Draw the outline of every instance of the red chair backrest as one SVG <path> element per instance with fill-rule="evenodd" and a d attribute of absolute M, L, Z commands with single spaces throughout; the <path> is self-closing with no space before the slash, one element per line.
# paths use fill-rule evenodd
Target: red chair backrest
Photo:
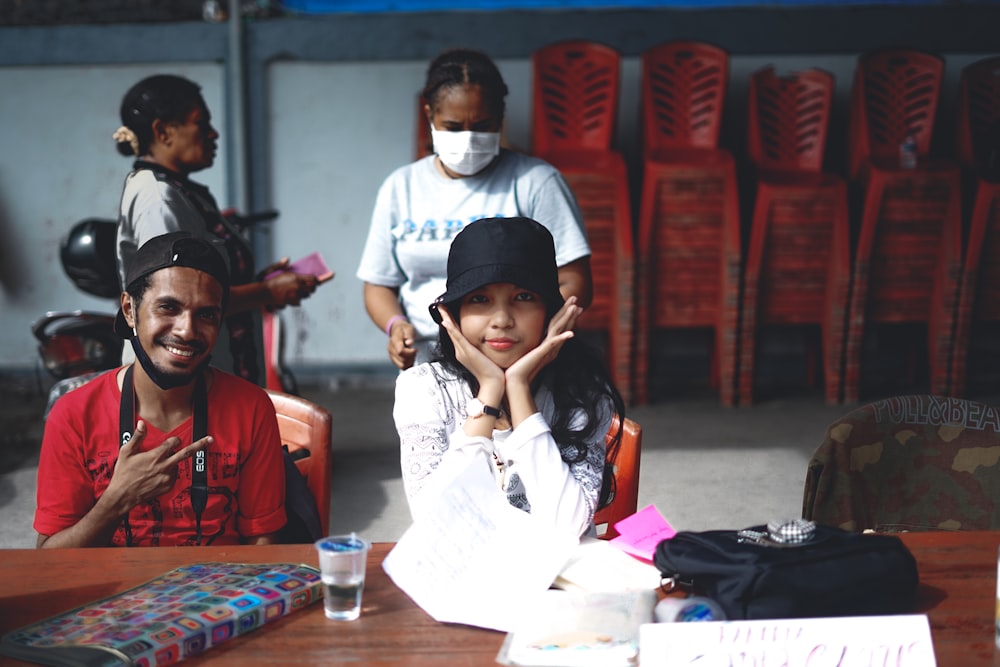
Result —
<path fill-rule="evenodd" d="M 646 154 L 659 149 L 680 148 L 717 149 L 728 76 L 728 52 L 711 44 L 692 41 L 672 41 L 650 48 L 642 54 L 642 83 L 643 147 Z"/>
<path fill-rule="evenodd" d="M 1000 150 L 1000 55 L 978 61 L 964 68 L 961 74 L 957 121 L 958 125 L 957 157 L 964 168 L 981 169 L 991 166 L 996 167 L 997 154 Z"/>
<path fill-rule="evenodd" d="M 929 154 L 943 75 L 943 60 L 937 55 L 920 51 L 902 49 L 870 52 L 859 57 L 853 81 L 850 115 L 850 170 L 852 178 L 858 175 L 864 162 L 870 158 L 893 160 L 898 159 L 900 145 L 908 135 L 912 135 L 916 142 L 918 156 Z"/>
<path fill-rule="evenodd" d="M 288 446 L 290 453 L 303 448 L 309 450 L 309 456 L 295 461 L 306 482 L 316 502 L 323 531 L 329 530 L 332 477 L 332 416 L 326 409 L 303 398 L 268 389 L 268 394 L 275 408 L 281 442 Z"/>
<path fill-rule="evenodd" d="M 821 70 L 811 69 L 779 77 L 772 66 L 755 72 L 750 81 L 748 137 L 750 158 L 759 169 L 773 171 L 818 172 L 822 170 L 834 85 L 833 75 Z"/>
<path fill-rule="evenodd" d="M 642 429 L 640 425 L 627 417 L 622 427 L 622 437 L 614 464 L 615 493 L 609 504 L 595 512 L 594 519 L 595 527 L 606 526 L 606 531 L 598 536 L 606 539 L 612 539 L 618 535 L 613 525 L 637 512 L 639 476 L 641 457 Z M 621 423 L 616 415 L 606 436 L 606 444 L 610 444 Z"/>
<path fill-rule="evenodd" d="M 594 42 L 582 41 L 566 41 L 545 46 L 533 53 L 534 87 L 533 118 L 533 152 L 540 155 L 554 150 L 573 149 L 610 149 L 615 130 L 620 81 L 620 54 L 616 49 Z"/>

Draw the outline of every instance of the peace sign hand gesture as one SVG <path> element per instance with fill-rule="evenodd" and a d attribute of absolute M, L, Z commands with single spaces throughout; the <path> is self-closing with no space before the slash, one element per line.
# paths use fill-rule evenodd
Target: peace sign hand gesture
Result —
<path fill-rule="evenodd" d="M 139 420 L 132 438 L 120 450 L 107 492 L 112 497 L 121 497 L 124 513 L 139 504 L 149 501 L 170 490 L 176 480 L 179 463 L 208 446 L 212 441 L 211 436 L 206 436 L 186 446 L 181 446 L 180 440 L 176 437 L 167 438 L 163 443 L 147 451 L 140 451 L 141 444 L 145 438 L 147 430 L 145 422 Z"/>

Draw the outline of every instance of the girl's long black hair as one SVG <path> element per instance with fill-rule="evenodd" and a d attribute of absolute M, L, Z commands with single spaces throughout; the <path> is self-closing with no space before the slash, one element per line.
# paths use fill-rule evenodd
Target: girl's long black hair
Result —
<path fill-rule="evenodd" d="M 535 381 L 536 385 L 544 383 L 551 389 L 555 410 L 550 429 L 564 461 L 569 464 L 581 462 L 586 459 L 589 443 L 602 434 L 597 433 L 601 423 L 601 409 L 610 401 L 614 412 L 618 417 L 618 428 L 606 439 L 606 452 L 601 491 L 598 502 L 598 508 L 606 506 L 615 495 L 614 464 L 621 444 L 625 417 L 624 400 L 614 385 L 602 356 L 594 347 L 576 336 L 564 342 L 557 357 L 541 371 Z M 475 376 L 457 361 L 453 342 L 445 329 L 440 327 L 436 358 L 442 366 L 460 377 L 466 382 L 474 396 L 478 394 L 479 384 Z M 459 322 L 459 301 L 441 305 L 447 307 L 455 322 Z M 582 424 L 574 424 L 574 415 L 582 412 L 587 416 Z M 547 320 L 555 314 L 549 311 Z"/>

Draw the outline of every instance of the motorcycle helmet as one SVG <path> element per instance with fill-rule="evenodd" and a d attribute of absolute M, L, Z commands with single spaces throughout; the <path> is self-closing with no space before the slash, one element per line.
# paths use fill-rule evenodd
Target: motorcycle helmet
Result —
<path fill-rule="evenodd" d="M 60 255 L 64 270 L 75 285 L 83 291 L 99 297 L 117 299 L 121 292 L 119 281 L 115 248 L 117 228 L 117 222 L 105 219 L 87 218 L 73 225 L 61 242 Z"/>

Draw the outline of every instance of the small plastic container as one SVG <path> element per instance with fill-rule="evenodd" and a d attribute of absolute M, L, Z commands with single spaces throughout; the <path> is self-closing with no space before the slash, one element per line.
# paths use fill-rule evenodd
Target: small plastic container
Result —
<path fill-rule="evenodd" d="M 678 598 L 668 597 L 658 602 L 654 610 L 654 617 L 656 622 L 697 622 L 726 620 L 725 614 L 719 605 L 712 599 L 703 597 L 693 596 L 685 598 Z"/>

